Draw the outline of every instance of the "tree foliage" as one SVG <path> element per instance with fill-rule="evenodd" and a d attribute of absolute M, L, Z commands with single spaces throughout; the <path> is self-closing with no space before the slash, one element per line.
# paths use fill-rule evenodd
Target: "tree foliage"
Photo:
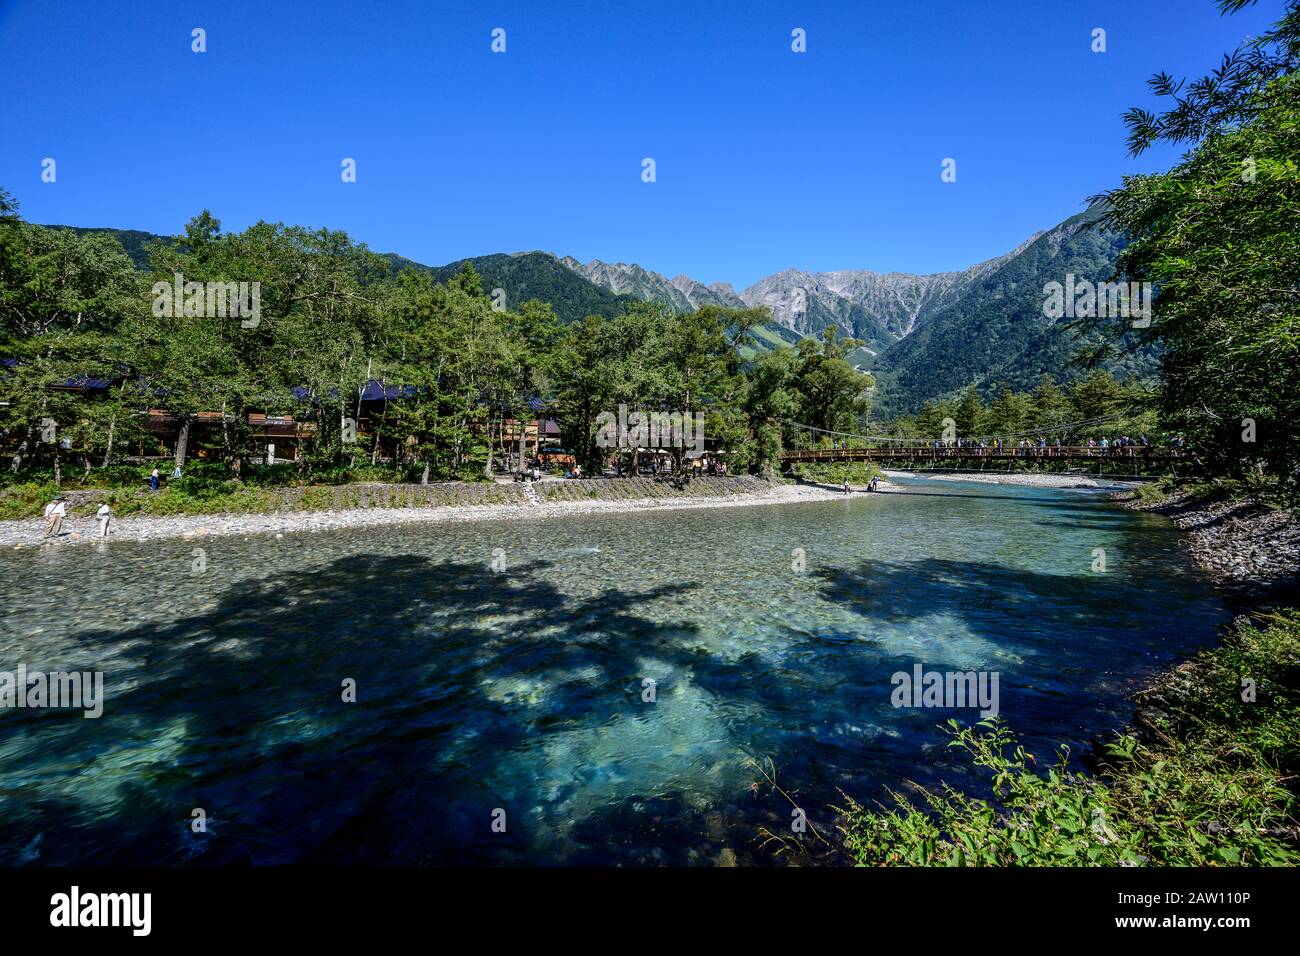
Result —
<path fill-rule="evenodd" d="M 262 222 L 231 233 L 207 210 L 189 220 L 183 233 L 134 249 L 148 265 L 139 270 L 113 235 L 26 224 L 9 194 L 0 193 L 0 427 L 12 450 L 11 469 L 60 467 L 74 454 L 89 472 L 140 449 L 155 457 L 171 452 L 146 425 L 173 422 L 175 464 L 187 469 L 196 455 L 222 463 L 227 478 L 242 478 L 262 467 L 270 441 L 253 423 L 266 415 L 294 422 L 298 430 L 295 480 L 323 481 L 357 468 L 387 465 L 392 476 L 423 480 L 490 475 L 496 467 L 519 466 L 525 437 L 518 423 L 553 416 L 562 424 L 562 442 L 590 472 L 606 465 L 614 452 L 596 445 L 597 417 L 622 405 L 635 412 L 702 414 L 707 446 L 727 449 L 732 467 L 770 473 L 780 449 L 779 418 L 803 416 L 827 428 L 854 427 L 870 378 L 854 371 L 844 358 L 854 344 L 833 334 L 744 363 L 751 330 L 770 319 L 766 310 L 707 306 L 683 315 L 648 303 L 630 302 L 562 325 L 551 305 L 523 292 L 564 292 L 528 257 L 487 257 L 495 281 L 520 280 L 498 292 L 468 260 L 444 275 L 394 262 L 337 232 Z M 257 282 L 257 317 L 189 305 L 189 290 Z M 683 470 L 686 448 L 676 448 L 673 464 Z M 60 439 L 43 441 L 52 420 Z"/>
<path fill-rule="evenodd" d="M 1216 72 L 1190 84 L 1176 83 L 1161 75 L 1151 81 L 1158 94 L 1172 98 L 1175 105 L 1160 117 L 1134 110 L 1127 117 L 1136 150 L 1158 139 L 1198 143 L 1176 167 L 1162 174 L 1127 177 L 1121 187 L 1097 198 L 1108 222 L 1131 237 L 1118 262 L 1120 273 L 1133 280 L 1152 282 L 1157 290 L 1152 324 L 1138 338 L 1163 349 L 1160 407 L 1165 427 L 1186 436 L 1190 448 L 1211 474 L 1235 479 L 1264 475 L 1276 480 L 1288 498 L 1300 495 L 1300 202 L 1300 81 L 1294 73 L 1300 42 L 1300 14 L 1291 2 L 1282 21 L 1268 34 L 1228 57 Z M 1232 1 L 1225 10 L 1247 5 Z"/>

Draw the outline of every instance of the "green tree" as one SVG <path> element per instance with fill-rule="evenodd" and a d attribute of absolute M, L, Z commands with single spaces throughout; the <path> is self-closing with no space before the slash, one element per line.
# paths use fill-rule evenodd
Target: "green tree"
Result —
<path fill-rule="evenodd" d="M 16 201 L 0 190 L 0 356 L 8 360 L 0 378 L 0 427 L 19 438 L 9 469 L 17 473 L 24 465 L 47 461 L 59 480 L 66 450 L 80 449 L 87 472 L 94 452 L 110 453 L 115 434 L 119 441 L 135 424 L 121 387 L 86 388 L 95 382 L 116 383 L 122 376 L 116 337 L 122 314 L 140 291 L 140 283 L 121 245 L 110 237 L 47 229 L 20 221 Z"/>
<path fill-rule="evenodd" d="M 799 399 L 795 384 L 796 353 L 787 347 L 758 355 L 749 372 L 742 404 L 748 420 L 750 438 L 736 449 L 736 458 L 732 463 L 735 468 L 749 468 L 768 478 L 776 471 L 782 447 L 782 429 L 778 419 L 789 419 L 798 413 Z"/>
<path fill-rule="evenodd" d="M 991 433 L 999 435 L 1006 435 L 1027 430 L 1031 424 L 1032 406 L 1029 396 L 1023 393 L 1014 392 L 1007 384 L 1003 383 L 998 395 L 990 404 L 985 421 L 987 430 Z"/>
<path fill-rule="evenodd" d="M 840 339 L 836 325 L 826 327 L 821 339 L 805 338 L 796 345 L 796 366 L 794 379 L 800 399 L 797 415 L 800 422 L 815 428 L 833 431 L 850 431 L 859 427 L 861 418 L 866 415 L 870 406 L 869 391 L 874 382 L 871 376 L 857 371 L 846 359 L 847 354 L 861 343 L 854 339 Z"/>
<path fill-rule="evenodd" d="M 1111 374 L 1097 369 L 1087 376 L 1073 383 L 1069 391 L 1072 421 L 1088 420 L 1116 415 L 1123 410 L 1125 402 L 1124 390 Z"/>
<path fill-rule="evenodd" d="M 1058 429 L 1070 421 L 1071 408 L 1069 401 L 1055 381 L 1050 375 L 1044 374 L 1040 378 L 1030 403 L 1030 413 L 1033 428 L 1051 430 Z"/>
<path fill-rule="evenodd" d="M 985 409 L 979 395 L 974 386 L 968 386 L 957 403 L 956 411 L 953 416 L 956 426 L 957 436 L 961 439 L 974 438 L 980 435 L 986 419 Z"/>
<path fill-rule="evenodd" d="M 936 403 L 928 401 L 923 404 L 914 421 L 914 429 L 917 437 L 932 440 L 937 439 L 943 430 L 943 418 L 947 416 L 944 410 Z"/>
<path fill-rule="evenodd" d="M 1136 155 L 1158 141 L 1196 144 L 1182 162 L 1164 174 L 1126 177 L 1122 187 L 1097 198 L 1108 208 L 1107 219 L 1130 234 L 1131 241 L 1119 259 L 1119 271 L 1131 280 L 1152 282 L 1158 290 L 1151 324 L 1141 337 L 1164 348 L 1159 402 L 1163 426 L 1186 437 L 1191 451 L 1214 476 L 1270 475 L 1289 498 L 1300 497 L 1300 270 L 1300 166 L 1300 82 L 1294 73 L 1300 60 L 1300 4 L 1291 0 L 1276 27 L 1229 55 L 1212 75 L 1188 84 L 1161 73 L 1150 81 L 1154 91 L 1173 105 L 1161 115 L 1137 108 L 1127 114 L 1131 149 Z M 1253 0 L 1220 0 L 1226 13 L 1249 6 Z"/>

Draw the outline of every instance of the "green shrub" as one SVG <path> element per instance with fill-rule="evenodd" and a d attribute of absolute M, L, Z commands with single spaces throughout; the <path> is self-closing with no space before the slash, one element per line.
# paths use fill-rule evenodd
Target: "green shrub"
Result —
<path fill-rule="evenodd" d="M 33 517 L 38 517 L 43 513 L 44 505 L 57 495 L 60 489 L 51 482 L 30 482 L 8 485 L 0 495 L 0 519 L 9 520 Z"/>
<path fill-rule="evenodd" d="M 850 799 L 840 828 L 849 860 L 860 865 L 1050 865 L 1267 866 L 1300 864 L 1300 832 L 1295 824 L 1297 755 L 1300 741 L 1300 610 L 1268 615 L 1263 627 L 1243 626 L 1233 632 L 1222 647 L 1202 653 L 1141 696 L 1153 722 L 1144 735 L 1122 734 L 1107 748 L 1096 776 L 1067 769 L 1065 749 L 1044 775 L 1005 724 L 995 717 L 968 728 L 950 720 L 951 743 L 990 774 L 990 798 L 972 797 L 945 785 L 939 791 L 922 790 L 922 807 L 893 792 L 893 807 L 868 810 Z M 1255 681 L 1256 700 L 1242 701 L 1242 678 Z"/>
<path fill-rule="evenodd" d="M 884 475 L 876 465 L 869 462 L 829 462 L 812 464 L 804 463 L 795 466 L 795 474 L 807 480 L 821 483 L 841 485 L 847 480 L 851 485 L 862 486 L 868 484 L 873 477 Z"/>

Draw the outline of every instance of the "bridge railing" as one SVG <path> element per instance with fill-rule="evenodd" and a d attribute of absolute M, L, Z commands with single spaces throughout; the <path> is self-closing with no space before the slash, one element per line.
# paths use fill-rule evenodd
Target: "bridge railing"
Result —
<path fill-rule="evenodd" d="M 1115 459 L 1163 459 L 1180 457 L 1180 450 L 1175 448 L 1137 445 L 1103 447 L 1082 445 L 1065 446 L 984 448 L 973 447 L 884 446 L 867 448 L 805 449 L 787 449 L 781 456 L 815 460 L 830 460 L 849 458 L 902 458 L 941 459 L 950 458 L 998 459 L 1041 459 L 1089 457 Z"/>

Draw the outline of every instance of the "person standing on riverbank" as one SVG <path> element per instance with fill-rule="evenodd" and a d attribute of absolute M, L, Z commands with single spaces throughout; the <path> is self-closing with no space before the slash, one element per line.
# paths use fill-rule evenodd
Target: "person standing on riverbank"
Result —
<path fill-rule="evenodd" d="M 109 526 L 112 518 L 112 512 L 110 506 L 106 503 L 102 503 L 97 511 L 97 518 L 99 526 L 98 538 L 107 539 Z"/>
<path fill-rule="evenodd" d="M 63 520 L 66 515 L 66 509 L 65 498 L 57 497 L 46 506 L 44 514 L 46 523 L 44 538 L 58 537 L 61 532 Z"/>
<path fill-rule="evenodd" d="M 158 469 L 154 468 L 149 478 L 150 491 L 158 492 L 160 485 L 160 477 Z"/>

